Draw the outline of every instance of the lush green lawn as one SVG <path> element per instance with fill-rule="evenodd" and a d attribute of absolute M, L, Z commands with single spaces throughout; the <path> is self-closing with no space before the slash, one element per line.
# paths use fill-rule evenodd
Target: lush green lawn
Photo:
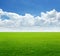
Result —
<path fill-rule="evenodd" d="M 56 33 L 52 32 L 0 32 L 0 56 L 60 56 L 60 33 L 58 32 L 54 32 Z"/>

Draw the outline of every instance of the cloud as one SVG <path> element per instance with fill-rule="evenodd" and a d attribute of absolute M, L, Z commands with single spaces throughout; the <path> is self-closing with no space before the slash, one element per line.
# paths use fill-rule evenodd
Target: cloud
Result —
<path fill-rule="evenodd" d="M 27 13 L 23 16 L 24 15 L 20 15 L 16 13 L 9 12 L 3 11 L 1 8 L 0 11 L 0 27 L 11 28 L 15 28 L 28 27 L 36 27 L 34 26 L 39 27 L 60 27 L 60 12 L 59 12 L 54 9 L 50 11 L 42 12 L 41 12 L 40 16 L 34 16 L 30 14 L 27 14 Z"/>
<path fill-rule="evenodd" d="M 14 13 L 10 12 L 6 12 L 1 9 L 0 10 L 0 28 L 1 26 L 4 27 L 15 27 L 28 26 L 33 26 L 34 25 L 34 21 L 35 19 L 33 18 L 35 17 L 30 14 L 25 14 L 24 16 Z"/>

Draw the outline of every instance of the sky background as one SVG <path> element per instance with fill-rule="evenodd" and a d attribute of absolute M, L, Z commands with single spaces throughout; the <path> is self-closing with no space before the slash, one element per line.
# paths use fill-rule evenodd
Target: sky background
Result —
<path fill-rule="evenodd" d="M 30 31 L 34 30 L 35 31 L 46 31 L 44 30 L 48 31 L 46 30 L 50 31 L 54 31 L 52 30 L 56 31 L 60 31 L 60 0 L 0 0 L 0 31 L 6 31 L 4 30 L 9 31 L 13 31 L 13 30 L 17 31 L 21 31 L 19 30 L 26 31 L 24 30 L 29 31 L 30 29 Z"/>
<path fill-rule="evenodd" d="M 26 13 L 29 13 L 36 16 L 36 15 L 40 15 L 40 12 L 44 11 L 42 12 L 48 11 L 53 9 L 57 9 L 55 10 L 60 11 L 60 0 L 0 0 L 0 8 L 4 10 L 5 11 L 13 12 L 23 15 Z"/>

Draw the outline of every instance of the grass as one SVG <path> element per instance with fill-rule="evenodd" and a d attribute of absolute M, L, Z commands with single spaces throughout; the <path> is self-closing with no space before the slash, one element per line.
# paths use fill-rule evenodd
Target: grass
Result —
<path fill-rule="evenodd" d="M 60 32 L 0 32 L 0 56 L 60 56 Z"/>

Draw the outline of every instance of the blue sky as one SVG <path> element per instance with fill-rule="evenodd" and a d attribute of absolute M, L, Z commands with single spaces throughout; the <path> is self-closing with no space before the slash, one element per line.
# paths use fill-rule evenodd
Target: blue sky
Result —
<path fill-rule="evenodd" d="M 23 30 L 27 30 L 28 32 L 28 30 L 41 31 L 41 29 L 45 30 L 48 29 L 48 31 L 52 30 L 48 28 L 53 28 L 51 29 L 53 30 L 54 28 L 54 32 L 55 30 L 58 31 L 60 30 L 60 0 L 0 0 L 0 32 L 1 30 L 4 31 L 6 30 L 6 32 L 8 28 L 8 32 L 10 30 L 11 31 L 15 29 L 17 31 Z M 47 28 L 45 28 L 46 26 Z"/>
<path fill-rule="evenodd" d="M 41 12 L 50 11 L 48 10 L 57 9 L 55 10 L 60 11 L 60 0 L 0 0 L 0 8 L 4 10 L 5 11 L 13 12 L 24 15 L 25 13 L 29 13 L 35 15 L 39 15 L 40 13 Z"/>

